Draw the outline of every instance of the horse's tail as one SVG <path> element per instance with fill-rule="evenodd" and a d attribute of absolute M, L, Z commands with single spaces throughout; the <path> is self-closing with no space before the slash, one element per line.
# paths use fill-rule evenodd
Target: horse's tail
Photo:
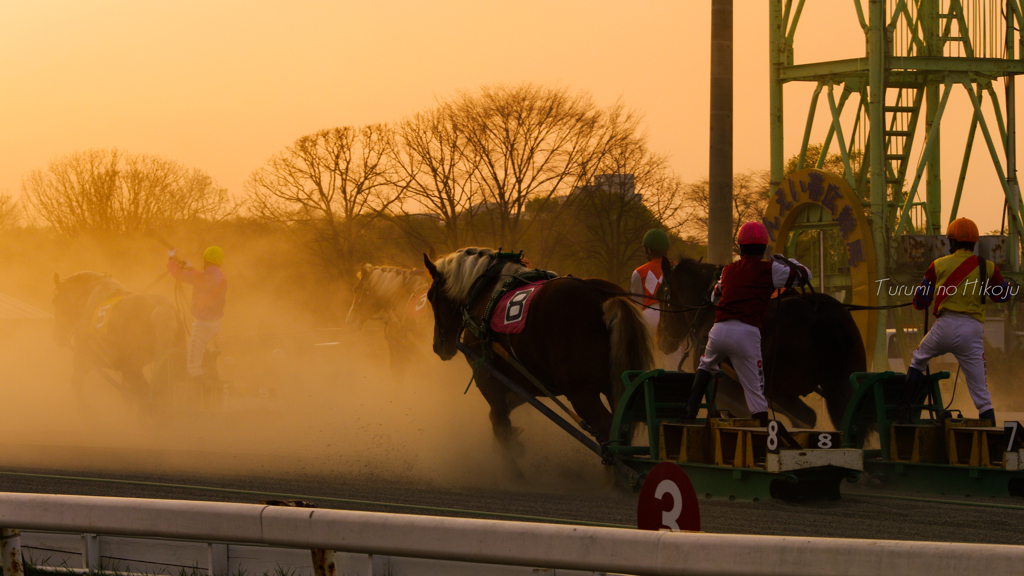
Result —
<path fill-rule="evenodd" d="M 624 391 L 622 380 L 622 373 L 628 370 L 650 370 L 654 365 L 653 337 L 640 309 L 629 297 L 617 296 L 606 301 L 602 306 L 604 322 L 610 333 L 610 360 L 609 364 L 612 396 L 609 400 L 613 411 Z"/>
<path fill-rule="evenodd" d="M 866 356 L 858 328 L 847 311 L 841 309 L 833 315 L 825 315 L 817 320 L 812 330 L 814 351 L 821 377 L 820 386 L 832 424 L 836 427 L 841 426 L 844 415 L 853 393 L 853 389 L 849 379 L 850 373 L 866 371 Z"/>
<path fill-rule="evenodd" d="M 176 361 L 180 355 L 176 353 L 184 346 L 184 330 L 175 308 L 169 304 L 155 307 L 150 316 L 154 331 L 153 388 L 163 387 L 163 390 L 155 390 L 153 391 L 166 392 L 169 386 L 179 375 L 180 370 L 177 370 Z"/>

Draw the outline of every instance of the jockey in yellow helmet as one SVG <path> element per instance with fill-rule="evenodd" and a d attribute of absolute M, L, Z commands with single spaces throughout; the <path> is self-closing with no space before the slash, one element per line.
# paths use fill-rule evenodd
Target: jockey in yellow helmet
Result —
<path fill-rule="evenodd" d="M 191 334 L 188 353 L 187 368 L 189 375 L 197 379 L 203 377 L 203 357 L 210 342 L 219 331 L 223 316 L 226 293 L 226 280 L 221 270 L 224 259 L 224 252 L 220 247 L 212 246 L 205 250 L 203 270 L 195 270 L 182 261 L 175 258 L 175 250 L 170 248 L 168 255 L 167 270 L 175 279 L 193 285 L 191 312 L 194 319 Z"/>

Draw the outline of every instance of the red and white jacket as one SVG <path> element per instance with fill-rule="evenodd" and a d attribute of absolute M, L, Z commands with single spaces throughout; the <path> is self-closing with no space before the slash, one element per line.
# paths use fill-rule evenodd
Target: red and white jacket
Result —
<path fill-rule="evenodd" d="M 738 320 L 750 325 L 760 328 L 769 302 L 774 291 L 779 288 L 803 286 L 811 281 L 811 274 L 807 268 L 793 259 L 788 259 L 793 266 L 788 265 L 780 255 L 766 261 L 757 256 L 747 255 L 723 268 L 721 278 L 714 288 L 712 294 L 712 301 L 716 306 L 715 321 Z"/>
<path fill-rule="evenodd" d="M 663 279 L 663 272 L 661 268 L 661 258 L 656 258 L 635 269 L 631 278 L 631 292 L 635 301 L 645 308 L 653 306 L 657 301 L 655 295 Z M 642 293 L 643 297 L 638 295 Z"/>

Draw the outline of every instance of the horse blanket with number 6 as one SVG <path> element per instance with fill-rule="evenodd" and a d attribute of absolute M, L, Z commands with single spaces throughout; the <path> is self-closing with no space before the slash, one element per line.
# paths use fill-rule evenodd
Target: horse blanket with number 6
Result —
<path fill-rule="evenodd" d="M 503 294 L 495 307 L 494 312 L 490 319 L 490 328 L 494 333 L 511 334 L 519 334 L 525 329 L 529 307 L 531 302 L 541 286 L 549 280 L 541 280 L 515 288 Z"/>

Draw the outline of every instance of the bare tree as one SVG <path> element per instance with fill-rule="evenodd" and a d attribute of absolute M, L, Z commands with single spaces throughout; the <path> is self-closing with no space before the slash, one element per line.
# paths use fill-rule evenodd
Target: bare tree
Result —
<path fill-rule="evenodd" d="M 688 185 L 678 174 L 666 170 L 655 175 L 651 182 L 644 187 L 643 197 L 644 203 L 653 213 L 666 231 L 673 233 L 682 238 L 693 220 L 694 213 L 685 205 L 685 195 Z"/>
<path fill-rule="evenodd" d="M 362 230 L 376 219 L 385 214 L 401 200 L 403 188 L 396 186 L 397 176 L 393 161 L 394 140 L 392 130 L 381 123 L 358 128 L 344 127 L 322 130 L 301 138 L 252 173 L 244 186 L 250 197 L 250 213 L 261 219 L 274 222 L 302 223 L 315 228 L 320 245 L 338 259 L 334 262 L 344 269 L 354 264 L 356 240 Z"/>
<path fill-rule="evenodd" d="M 23 213 L 23 209 L 20 203 L 7 193 L 2 193 L 0 196 L 0 232 L 6 232 L 15 229 L 22 223 Z"/>
<path fill-rule="evenodd" d="M 214 219 L 226 216 L 231 210 L 226 189 L 217 186 L 211 177 L 197 169 L 190 169 L 178 163 L 155 156 L 126 154 L 116 149 L 106 150 L 95 149 L 68 155 L 51 162 L 47 168 L 30 172 L 23 181 L 23 188 L 30 207 L 36 214 L 62 234 L 72 236 L 85 231 L 129 232 L 164 226 L 175 221 L 197 218 Z"/>
<path fill-rule="evenodd" d="M 646 231 L 655 227 L 672 230 L 679 225 L 674 222 L 681 211 L 681 200 L 678 187 L 672 186 L 677 179 L 670 174 L 665 156 L 652 153 L 647 146 L 646 137 L 637 130 L 635 124 L 629 123 L 622 129 L 615 131 L 616 137 L 608 140 L 600 155 L 599 165 L 601 173 L 593 179 L 591 184 L 577 191 L 566 204 L 572 208 L 582 233 L 573 246 L 603 277 L 618 282 L 625 282 L 636 262 L 642 259 L 641 239 Z"/>
<path fill-rule="evenodd" d="M 822 169 L 829 172 L 845 177 L 846 170 L 840 153 L 831 153 L 826 156 Z M 811 168 L 816 167 L 823 148 L 823 143 L 808 144 L 802 168 Z M 862 164 L 863 152 L 859 150 L 850 150 L 851 170 L 858 174 Z M 798 153 L 787 159 L 784 169 L 785 177 L 798 170 L 800 158 Z"/>
<path fill-rule="evenodd" d="M 403 121 L 397 129 L 396 164 L 407 191 L 407 196 L 417 208 L 424 208 L 438 217 L 443 229 L 447 247 L 454 250 L 463 245 L 467 238 L 467 231 L 463 221 L 474 216 L 474 198 L 472 175 L 477 171 L 476 157 L 472 155 L 468 147 L 463 125 L 457 122 L 452 104 L 442 103 L 437 106 Z M 402 227 L 412 234 L 416 231 L 412 215 L 406 210 L 399 222 L 408 223 Z"/>
<path fill-rule="evenodd" d="M 520 243 L 525 233 L 523 228 L 524 212 L 530 200 L 551 198 L 560 192 L 567 195 L 575 188 L 586 183 L 600 164 L 594 157 L 595 150 L 600 150 L 603 116 L 588 95 L 527 84 L 515 86 L 484 87 L 479 94 L 463 94 L 455 100 L 456 124 L 464 136 L 475 165 L 474 182 L 488 206 L 482 213 L 492 216 L 493 235 L 500 245 L 513 246 Z"/>
<path fill-rule="evenodd" d="M 739 228 L 744 222 L 761 219 L 768 204 L 770 192 L 770 172 L 766 170 L 753 170 L 733 175 L 733 238 L 738 232 Z M 708 179 L 704 178 L 685 186 L 682 197 L 689 211 L 685 228 L 686 234 L 691 241 L 703 244 L 706 240 L 708 221 Z M 734 245 L 734 251 L 738 254 L 738 246 Z"/>

